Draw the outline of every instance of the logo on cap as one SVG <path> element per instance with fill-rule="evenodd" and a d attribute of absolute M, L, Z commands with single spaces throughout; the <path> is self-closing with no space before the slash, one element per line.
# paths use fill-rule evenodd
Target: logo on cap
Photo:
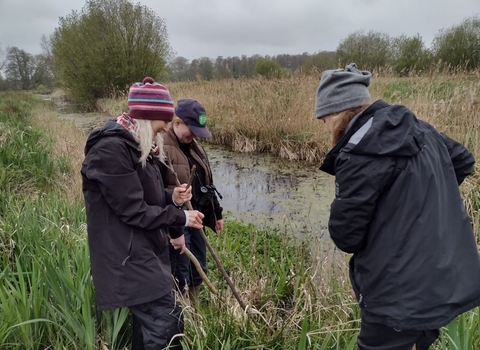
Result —
<path fill-rule="evenodd" d="M 206 114 L 202 114 L 198 116 L 198 120 L 200 125 L 204 125 L 206 124 L 206 120 L 207 118 Z"/>

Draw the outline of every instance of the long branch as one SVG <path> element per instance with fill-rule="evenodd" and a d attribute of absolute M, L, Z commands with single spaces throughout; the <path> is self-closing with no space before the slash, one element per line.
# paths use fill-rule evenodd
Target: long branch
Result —
<path fill-rule="evenodd" d="M 247 307 L 245 303 L 241 300 L 240 296 L 235 287 L 229 276 L 228 276 L 212 246 L 210 244 L 207 238 L 203 229 L 199 229 L 200 233 L 202 237 L 217 266 L 230 288 L 234 296 L 240 305 L 243 310 L 246 311 Z M 180 186 L 181 184 L 175 171 L 172 166 L 166 165 L 173 174 L 175 178 L 177 186 Z M 193 210 L 190 200 L 183 204 L 185 204 L 188 210 Z M 189 182 L 193 177 L 191 173 Z M 196 169 L 191 169 L 194 171 Z"/>

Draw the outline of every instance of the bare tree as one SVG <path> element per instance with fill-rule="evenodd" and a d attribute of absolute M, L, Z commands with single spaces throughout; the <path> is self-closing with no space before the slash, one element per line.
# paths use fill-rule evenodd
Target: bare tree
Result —
<path fill-rule="evenodd" d="M 178 81 L 187 80 L 188 78 L 188 72 L 190 65 L 189 60 L 186 58 L 182 56 L 176 56 L 170 63 L 170 67 L 172 75 L 171 77 L 173 81 Z"/>
<path fill-rule="evenodd" d="M 42 35 L 40 43 L 41 51 L 41 56 L 43 56 L 43 62 L 45 71 L 45 75 L 53 80 L 55 80 L 56 77 L 55 72 L 54 61 L 54 57 L 52 51 L 52 40 L 45 35 Z"/>
<path fill-rule="evenodd" d="M 6 50 L 3 50 L 0 42 L 0 72 L 2 71 L 6 64 L 7 60 L 7 53 L 9 49 L 8 46 Z"/>
<path fill-rule="evenodd" d="M 12 47 L 8 50 L 5 71 L 6 79 L 17 84 L 17 87 L 26 90 L 31 88 L 33 76 L 35 72 L 36 66 L 34 56 L 16 47 Z"/>

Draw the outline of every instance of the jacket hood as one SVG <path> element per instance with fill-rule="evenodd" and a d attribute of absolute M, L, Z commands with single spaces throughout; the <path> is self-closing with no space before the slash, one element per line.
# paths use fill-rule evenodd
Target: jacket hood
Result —
<path fill-rule="evenodd" d="M 423 127 L 419 122 L 415 115 L 407 107 L 400 105 L 393 105 L 378 109 L 372 114 L 368 113 L 369 117 L 361 127 L 349 138 L 344 151 L 357 154 L 399 157 L 397 156 L 412 157 L 421 151 L 421 145 L 423 142 Z"/>
<path fill-rule="evenodd" d="M 114 136 L 123 138 L 130 145 L 136 149 L 138 149 L 138 144 L 134 138 L 123 126 L 119 125 L 116 121 L 112 119 L 107 121 L 103 127 L 92 131 L 87 140 L 84 152 L 85 156 L 93 146 L 101 139 L 105 137 L 109 137 Z"/>
<path fill-rule="evenodd" d="M 407 157 L 411 157 L 420 152 L 424 137 L 424 127 L 415 116 L 413 112 L 406 107 L 401 105 L 390 105 L 384 101 L 378 100 L 351 121 L 346 133 L 327 155 L 320 169 L 321 170 L 334 175 L 334 163 L 336 158 L 340 152 L 347 152 L 356 154 L 376 156 Z"/>

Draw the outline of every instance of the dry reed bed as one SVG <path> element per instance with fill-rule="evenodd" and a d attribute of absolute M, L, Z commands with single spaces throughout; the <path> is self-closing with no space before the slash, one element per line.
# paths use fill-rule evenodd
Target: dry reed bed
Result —
<path fill-rule="evenodd" d="M 194 98 L 200 101 L 207 109 L 209 127 L 213 132 L 212 143 L 226 145 L 238 152 L 268 152 L 286 159 L 319 163 L 330 146 L 330 139 L 321 122 L 314 118 L 315 93 L 319 80 L 317 76 L 295 76 L 278 80 L 252 79 L 205 81 L 167 84 L 175 101 L 184 98 Z M 466 145 L 478 156 L 480 147 L 478 131 L 480 104 L 480 86 L 477 82 L 479 75 L 458 74 L 453 76 L 441 76 L 399 78 L 387 77 L 374 77 L 370 89 L 373 99 L 383 99 L 392 104 L 397 103 L 404 104 L 413 110 L 419 118 L 426 120 Z M 113 116 L 127 109 L 125 95 L 116 100 L 99 100 L 99 108 Z"/>
<path fill-rule="evenodd" d="M 62 173 L 63 181 L 61 185 L 64 189 L 66 195 L 73 200 L 78 200 L 83 201 L 83 196 L 82 192 L 80 170 L 84 155 L 84 149 L 87 136 L 85 132 L 81 130 L 72 122 L 59 122 L 58 117 L 58 113 L 50 108 L 45 107 L 37 109 L 33 116 L 33 123 L 44 130 L 46 130 L 48 135 L 54 138 L 54 156 L 69 159 L 70 167 L 71 171 L 67 173 Z"/>

